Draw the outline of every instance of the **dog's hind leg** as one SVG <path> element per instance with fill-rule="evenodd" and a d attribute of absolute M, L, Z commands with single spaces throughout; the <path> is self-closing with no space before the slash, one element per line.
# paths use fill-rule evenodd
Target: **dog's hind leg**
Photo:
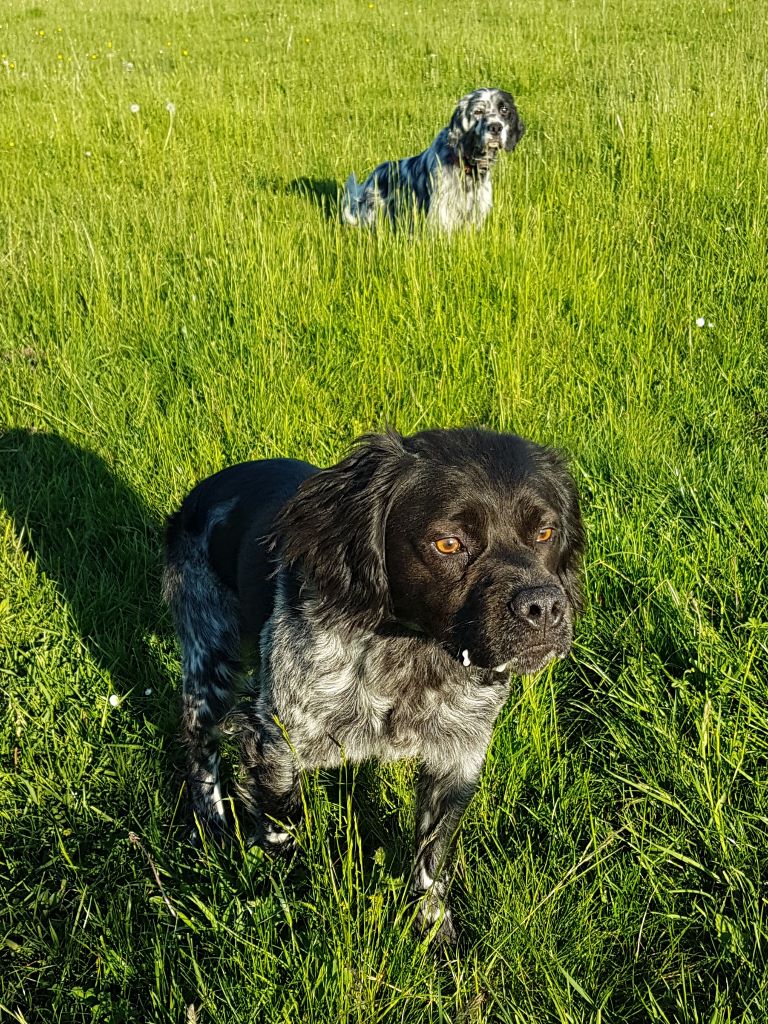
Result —
<path fill-rule="evenodd" d="M 299 767 L 291 747 L 278 722 L 266 718 L 258 704 L 254 703 L 249 710 L 237 711 L 228 717 L 225 728 L 238 742 L 243 773 L 239 789 L 241 798 L 256 823 L 255 842 L 272 852 L 285 854 L 293 850 L 294 840 L 288 828 L 297 822 L 300 809 L 300 778 Z"/>
<path fill-rule="evenodd" d="M 358 183 L 355 175 L 352 172 L 345 183 L 340 208 L 341 218 L 342 222 L 352 226 L 356 226 L 361 223 L 360 212 L 360 205 L 363 188 Z"/>
<path fill-rule="evenodd" d="M 354 174 L 350 175 L 345 184 L 341 206 L 341 216 L 343 222 L 353 226 L 374 227 L 382 210 L 388 209 L 391 217 L 390 190 L 391 167 L 389 163 L 380 164 L 362 184 L 358 183 Z"/>
<path fill-rule="evenodd" d="M 226 815 L 219 774 L 219 725 L 229 709 L 238 679 L 241 674 L 238 603 L 236 597 L 212 572 L 206 557 L 207 542 L 205 536 L 195 536 L 184 532 L 173 534 L 173 527 L 169 526 L 169 541 L 164 583 L 165 595 L 173 613 L 180 642 L 182 659 L 182 740 L 186 750 L 188 796 L 192 812 L 202 828 L 217 834 L 226 827 Z"/>

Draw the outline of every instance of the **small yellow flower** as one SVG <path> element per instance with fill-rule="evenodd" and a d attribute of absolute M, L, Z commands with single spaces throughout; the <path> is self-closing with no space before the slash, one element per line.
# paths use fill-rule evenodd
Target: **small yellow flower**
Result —
<path fill-rule="evenodd" d="M 113 45 L 113 42 L 110 40 L 109 42 L 108 40 L 106 45 L 108 49 L 112 49 Z"/>
<path fill-rule="evenodd" d="M 45 30 L 41 29 L 37 31 L 37 33 L 40 38 L 41 36 L 41 38 L 45 36 Z"/>
<path fill-rule="evenodd" d="M 188 50 L 184 49 L 181 50 L 181 54 L 183 57 L 187 57 L 188 55 Z"/>
<path fill-rule="evenodd" d="M 9 148 L 13 148 L 15 147 L 15 143 L 14 141 L 10 141 L 9 144 Z"/>
<path fill-rule="evenodd" d="M 57 60 L 59 61 L 63 61 L 64 59 L 63 54 L 59 53 L 57 55 Z"/>
<path fill-rule="evenodd" d="M 96 60 L 98 58 L 98 54 L 94 53 L 90 55 L 92 60 Z"/>

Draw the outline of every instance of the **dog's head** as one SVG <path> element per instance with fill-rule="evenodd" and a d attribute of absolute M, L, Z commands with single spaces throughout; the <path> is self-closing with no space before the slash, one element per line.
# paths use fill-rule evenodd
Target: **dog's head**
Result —
<path fill-rule="evenodd" d="M 504 91 L 493 89 L 478 89 L 462 98 L 457 105 L 448 128 L 448 143 L 458 150 L 466 163 L 486 168 L 493 162 L 501 149 L 512 151 L 522 137 L 525 129 L 511 95 Z"/>
<path fill-rule="evenodd" d="M 306 480 L 280 514 L 276 533 L 284 562 L 299 565 L 316 590 L 329 621 L 348 626 L 373 628 L 393 622 L 435 641 L 463 664 L 528 673 L 567 653 L 572 642 L 574 618 L 580 607 L 580 561 L 584 540 L 575 485 L 560 455 L 515 435 L 471 429 L 426 431 L 405 439 L 394 432 L 364 437 L 346 460 Z"/>

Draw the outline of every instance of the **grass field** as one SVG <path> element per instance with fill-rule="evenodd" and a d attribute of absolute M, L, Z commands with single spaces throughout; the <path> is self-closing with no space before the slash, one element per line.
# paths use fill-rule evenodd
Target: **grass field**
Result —
<path fill-rule="evenodd" d="M 768 1021 L 768 31 L 760 0 L 532 0 L 484 5 L 338 0 L 280 2 L 4 0 L 0 19 L 0 1018 L 21 1022 L 397 1022 L 401 1024 Z M 195 480 L 235 460 L 278 454 L 334 462 L 357 433 L 389 424 L 403 431 L 470 423 L 514 430 L 568 451 L 583 498 L 589 540 L 586 609 L 573 657 L 537 678 L 516 681 L 458 842 L 454 898 L 463 936 L 458 958 L 443 963 L 412 936 L 406 890 L 413 766 L 374 767 L 309 781 L 301 853 L 289 867 L 243 849 L 191 852 L 183 840 L 181 756 L 175 740 L 179 665 L 169 619 L 159 600 L 160 523 Z M 336 186 L 351 172 L 424 148 L 468 89 L 495 84 L 513 91 L 529 132 L 495 170 L 496 206 L 482 234 L 446 239 L 343 231 L 331 215 Z"/>

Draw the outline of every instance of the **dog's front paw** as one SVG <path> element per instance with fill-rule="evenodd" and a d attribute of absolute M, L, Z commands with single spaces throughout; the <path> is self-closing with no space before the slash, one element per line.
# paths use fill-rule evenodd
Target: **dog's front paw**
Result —
<path fill-rule="evenodd" d="M 419 895 L 420 901 L 414 923 L 414 927 L 419 935 L 446 951 L 452 950 L 457 945 L 457 934 L 451 910 L 443 899 L 433 889 Z"/>
<path fill-rule="evenodd" d="M 249 836 L 248 845 L 259 847 L 272 856 L 288 860 L 294 853 L 297 845 L 295 835 L 277 823 L 271 821 L 267 821 L 258 826 L 254 832 Z"/>

